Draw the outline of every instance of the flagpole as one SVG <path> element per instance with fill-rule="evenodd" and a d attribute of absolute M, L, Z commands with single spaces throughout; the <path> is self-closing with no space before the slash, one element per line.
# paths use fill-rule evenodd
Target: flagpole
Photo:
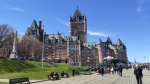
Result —
<path fill-rule="evenodd" d="M 43 68 L 43 55 L 44 55 L 44 28 L 43 28 L 43 45 L 42 45 L 42 68 Z M 43 26 L 44 27 L 44 26 Z"/>

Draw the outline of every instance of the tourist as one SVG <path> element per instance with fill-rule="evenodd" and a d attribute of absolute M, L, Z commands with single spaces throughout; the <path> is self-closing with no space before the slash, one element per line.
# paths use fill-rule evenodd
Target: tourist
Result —
<path fill-rule="evenodd" d="M 115 68 L 111 67 L 111 71 L 114 76 L 114 69 Z"/>
<path fill-rule="evenodd" d="M 64 73 L 65 75 L 64 70 L 61 74 L 61 77 L 64 77 Z"/>
<path fill-rule="evenodd" d="M 119 74 L 122 78 L 122 73 L 123 69 L 121 64 L 120 67 L 118 69 Z"/>
<path fill-rule="evenodd" d="M 114 68 L 114 74 L 115 72 L 115 75 L 117 70 L 115 66 Z"/>
<path fill-rule="evenodd" d="M 100 70 L 102 77 L 104 73 L 104 68 L 102 67 L 101 66 Z"/>
<path fill-rule="evenodd" d="M 106 74 L 107 70 L 106 71 L 106 67 L 104 67 L 104 74 Z"/>
<path fill-rule="evenodd" d="M 75 70 L 73 68 L 72 70 L 72 75 L 74 78 L 74 74 Z"/>
<path fill-rule="evenodd" d="M 58 80 L 59 80 L 59 76 L 57 72 L 55 74 L 55 79 Z"/>
<path fill-rule="evenodd" d="M 137 63 L 135 70 L 134 69 L 134 74 L 136 78 L 137 82 L 137 84 L 142 84 L 142 76 L 143 78 L 142 70 Z"/>

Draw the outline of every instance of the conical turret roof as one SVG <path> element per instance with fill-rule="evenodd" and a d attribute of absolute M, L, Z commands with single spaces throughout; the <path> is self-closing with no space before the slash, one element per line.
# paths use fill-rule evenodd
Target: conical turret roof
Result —
<path fill-rule="evenodd" d="M 120 45 L 123 44 L 119 38 L 118 39 L 118 40 L 116 44 L 116 45 Z"/>
<path fill-rule="evenodd" d="M 112 42 L 109 36 L 108 37 L 106 42 L 112 43 Z"/>
<path fill-rule="evenodd" d="M 73 16 L 74 19 L 76 16 L 82 16 L 81 12 L 79 11 L 78 6 Z"/>
<path fill-rule="evenodd" d="M 101 44 L 102 42 L 102 41 L 99 37 L 99 41 L 98 44 Z"/>

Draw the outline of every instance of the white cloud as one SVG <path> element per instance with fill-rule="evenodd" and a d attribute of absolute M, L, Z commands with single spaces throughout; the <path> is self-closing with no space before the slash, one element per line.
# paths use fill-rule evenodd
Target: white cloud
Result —
<path fill-rule="evenodd" d="M 69 25 L 68 21 L 65 20 L 59 17 L 54 15 L 50 15 L 51 18 L 57 22 L 62 24 L 68 27 Z"/>
<path fill-rule="evenodd" d="M 99 32 L 87 31 L 87 32 L 89 35 L 98 36 L 108 37 L 109 35 L 105 33 Z"/>
<path fill-rule="evenodd" d="M 56 19 L 55 17 L 56 21 L 57 21 L 62 24 L 68 27 L 69 25 L 70 24 L 66 21 L 62 19 L 57 17 Z"/>
<path fill-rule="evenodd" d="M 137 12 L 142 12 L 142 6 L 138 6 L 140 7 L 137 7 Z"/>
<path fill-rule="evenodd" d="M 20 8 L 12 6 L 7 6 L 9 9 L 14 10 L 20 12 L 26 12 L 26 11 Z"/>

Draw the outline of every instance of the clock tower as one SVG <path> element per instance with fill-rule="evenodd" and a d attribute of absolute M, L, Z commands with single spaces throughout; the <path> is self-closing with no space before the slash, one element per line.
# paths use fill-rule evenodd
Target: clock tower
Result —
<path fill-rule="evenodd" d="M 86 40 L 87 36 L 87 23 L 86 16 L 81 14 L 78 8 L 78 6 L 73 16 L 70 16 L 69 25 L 70 30 L 69 31 L 71 36 L 75 36 L 79 38 L 77 39 L 81 41 L 79 42 L 86 43 L 87 42 L 87 38 Z"/>

